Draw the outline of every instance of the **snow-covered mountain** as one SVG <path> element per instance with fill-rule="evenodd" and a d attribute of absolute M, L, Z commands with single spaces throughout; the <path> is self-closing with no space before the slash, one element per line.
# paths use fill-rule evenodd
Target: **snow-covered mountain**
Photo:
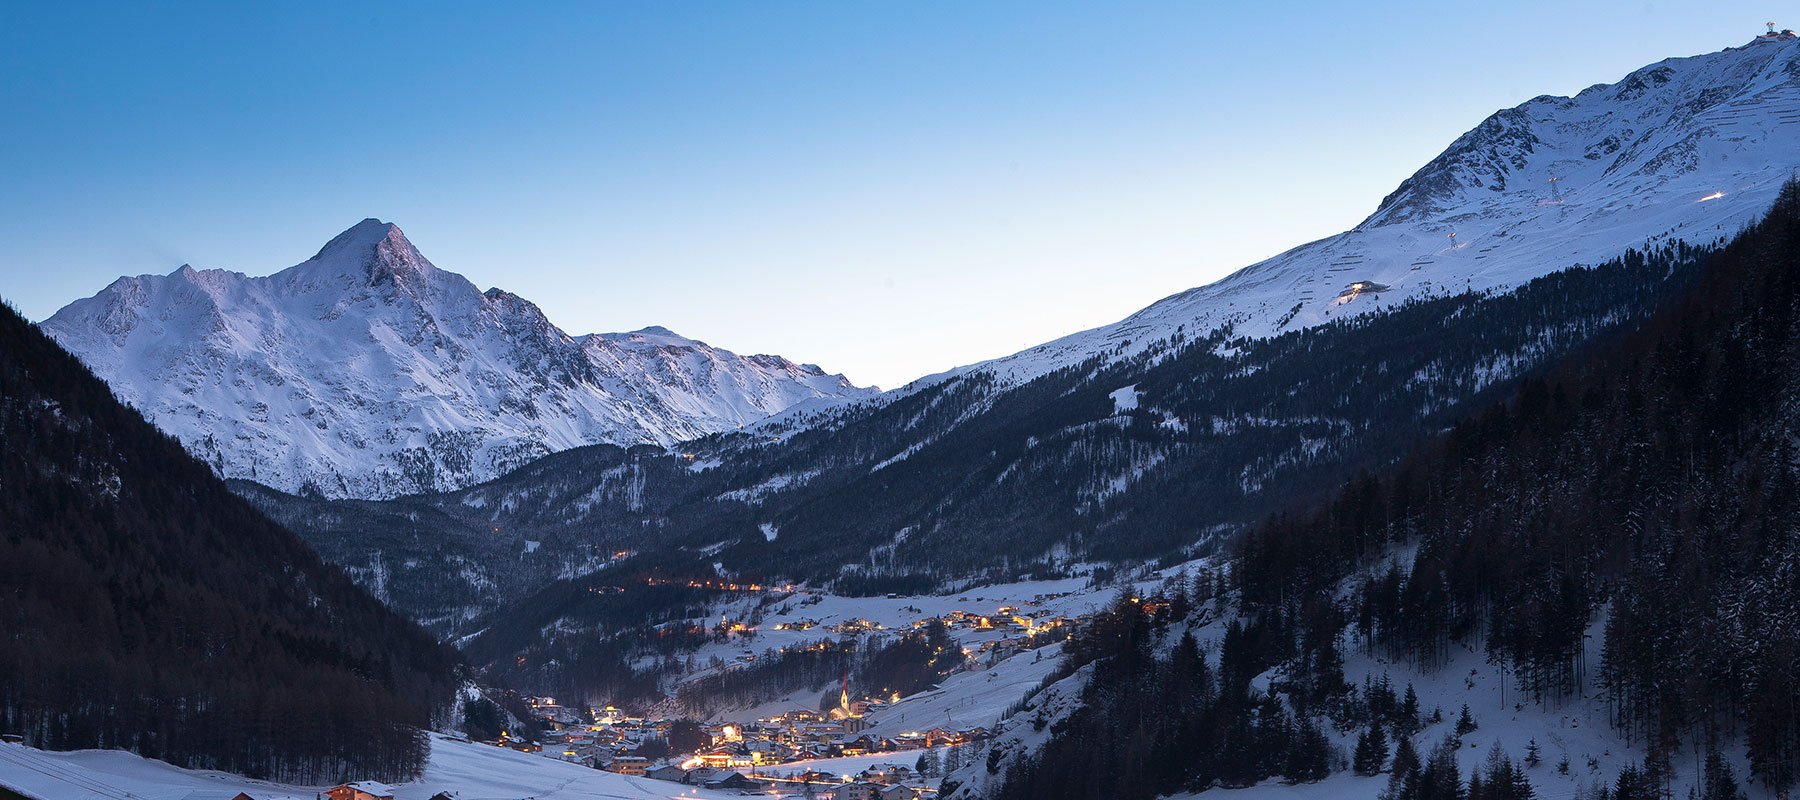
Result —
<path fill-rule="evenodd" d="M 434 267 L 394 225 L 369 218 L 337 236 L 306 262 L 266 277 L 184 266 L 167 276 L 122 277 L 93 297 L 71 303 L 41 327 L 84 361 L 124 398 L 228 477 L 252 479 L 285 490 L 369 498 L 454 489 L 488 479 L 550 452 L 596 443 L 661 445 L 742 426 L 806 400 L 859 398 L 872 393 L 820 368 L 769 355 L 740 356 L 656 327 L 630 332 L 569 337 L 524 298 L 494 288 L 483 293 L 462 276 Z"/>
<path fill-rule="evenodd" d="M 896 390 L 899 394 L 952 377 L 986 370 L 1010 386 L 1102 354 L 1126 358 L 1179 334 L 1197 335 L 1230 323 L 1239 335 L 1263 337 L 1446 292 L 1508 287 L 1579 264 L 1595 264 L 1654 242 L 1681 238 L 1697 244 L 1730 235 L 1764 212 L 1800 160 L 1800 40 L 1776 33 L 1721 52 L 1662 61 L 1637 70 L 1615 84 L 1593 86 L 1572 97 L 1543 96 L 1490 116 L 1406 180 L 1355 229 L 1292 249 L 1213 283 L 1166 298 L 1119 322 L 1068 336 L 1010 356 L 941 373 Z"/>
<path fill-rule="evenodd" d="M 461 624 L 500 600 L 485 593 L 525 576 L 572 577 L 621 549 L 686 546 L 729 569 L 823 581 L 897 577 L 946 582 L 993 568 L 1010 577 L 1054 572 L 1076 562 L 1153 556 L 1222 535 L 1340 481 L 1343 465 L 1382 462 L 1403 454 L 1405 442 L 1452 424 L 1473 402 L 1604 332 L 1636 323 L 1693 278 L 1701 254 L 1766 212 L 1800 155 L 1800 41 L 1780 37 L 1706 55 L 1660 62 L 1571 98 L 1540 98 L 1498 114 L 1463 136 L 1390 195 L 1364 224 L 1151 306 L 1121 322 L 909 384 L 874 401 L 825 407 L 809 400 L 737 434 L 685 443 L 681 454 L 639 458 L 617 453 L 565 453 L 482 488 L 371 507 L 256 498 L 265 509 L 373 586 L 416 567 L 428 573 L 404 582 L 438 588 L 467 584 L 471 594 L 395 600 L 421 620 Z M 384 532 L 434 514 L 459 534 L 431 539 L 432 553 Z M 502 560 L 488 551 L 503 540 L 517 557 Z M 1649 257 L 1617 260 L 1626 249 L 1648 247 Z M 453 560 L 443 555 L 450 540 L 468 544 Z"/>

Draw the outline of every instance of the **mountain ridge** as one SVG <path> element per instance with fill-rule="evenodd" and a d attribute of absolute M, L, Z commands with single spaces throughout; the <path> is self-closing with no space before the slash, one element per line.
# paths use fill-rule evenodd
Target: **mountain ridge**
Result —
<path fill-rule="evenodd" d="M 1800 120 L 1800 40 L 1774 35 L 1711 53 L 1665 59 L 1636 69 L 1613 84 L 1597 84 L 1569 97 L 1545 95 L 1491 114 L 1396 186 L 1362 222 L 1347 231 L 1294 247 L 1207 284 L 1169 295 L 1115 323 L 1073 333 L 1016 353 L 926 376 L 888 393 L 904 392 L 981 370 L 1011 387 L 1102 352 L 1114 359 L 1129 357 L 1171 337 L 1230 326 L 1240 335 L 1262 337 L 1449 291 L 1502 289 L 1575 264 L 1592 265 L 1673 237 L 1702 242 L 1739 231 L 1766 211 L 1800 159 L 1791 155 L 1791 130 Z M 1381 290 L 1341 297 L 1357 281 L 1377 284 Z M 1574 221 L 1594 231 L 1573 234 Z"/>
<path fill-rule="evenodd" d="M 462 566 L 571 579 L 624 549 L 684 547 L 729 571 L 801 578 L 848 593 L 918 590 L 991 575 L 1057 574 L 1075 562 L 1152 558 L 1207 544 L 1296 498 L 1327 489 L 1349 469 L 1381 464 L 1407 439 L 1450 423 L 1463 405 L 1602 335 L 1632 325 L 1691 276 L 1694 260 L 1761 215 L 1795 160 L 1800 111 L 1800 45 L 1782 40 L 1649 66 L 1617 85 L 1583 91 L 1593 105 L 1565 106 L 1576 98 L 1527 103 L 1582 130 L 1529 175 L 1585 157 L 1590 143 L 1618 138 L 1641 118 L 1695 120 L 1690 95 L 1709 95 L 1738 117 L 1665 130 L 1667 147 L 1638 146 L 1636 160 L 1598 158 L 1565 189 L 1515 176 L 1497 193 L 1486 178 L 1456 178 L 1470 202 L 1454 223 L 1470 242 L 1450 241 L 1450 216 L 1393 223 L 1304 245 L 1217 283 L 1163 300 L 1110 328 L 1076 334 L 1015 356 L 918 381 L 873 400 L 822 409 L 801 405 L 747 429 L 683 443 L 679 453 L 570 453 L 459 493 L 374 508 L 321 506 L 263 497 L 258 502 L 365 580 L 419 568 L 434 587 L 468 584 L 470 597 L 491 596 L 492 578 L 469 579 Z M 1694 147 L 1696 167 L 1648 175 L 1642 192 L 1603 185 L 1600 175 L 1633 173 L 1704 130 L 1715 143 Z M 417 519 L 437 514 L 463 533 L 430 539 L 437 562 L 385 521 Z M 1459 175 L 1460 163 L 1511 163 L 1511 156 L 1466 155 L 1478 132 L 1460 138 L 1420 174 Z M 472 621 L 482 608 L 449 598 L 419 598 L 406 604 L 422 619 Z M 1433 252 L 1433 264 L 1418 265 L 1411 249 L 1381 256 L 1370 248 L 1396 243 Z M 1359 278 L 1386 285 L 1340 298 L 1336 283 Z M 1712 200 L 1698 190 L 1718 184 L 1732 191 Z M 1587 264 L 1581 254 L 1619 253 Z M 466 538 L 469 552 L 444 555 Z"/>
<path fill-rule="evenodd" d="M 183 266 L 169 274 L 122 277 L 94 296 L 70 304 L 42 324 L 45 330 L 226 477 L 253 479 L 282 489 L 338 497 L 386 497 L 469 486 L 552 452 L 586 444 L 662 445 L 738 427 L 807 400 L 854 400 L 873 394 L 817 367 L 770 355 L 741 356 L 656 326 L 628 333 L 568 335 L 523 297 L 495 288 L 483 292 L 461 275 L 433 266 L 396 225 L 369 218 L 335 236 L 307 261 L 265 277 Z"/>

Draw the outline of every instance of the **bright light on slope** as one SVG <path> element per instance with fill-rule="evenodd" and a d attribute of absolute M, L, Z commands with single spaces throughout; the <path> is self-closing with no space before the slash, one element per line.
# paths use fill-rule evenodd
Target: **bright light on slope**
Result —
<path fill-rule="evenodd" d="M 1726 195 L 1721 191 L 1715 191 L 1715 192 L 1701 198 L 1695 202 L 1705 202 L 1722 198 Z"/>

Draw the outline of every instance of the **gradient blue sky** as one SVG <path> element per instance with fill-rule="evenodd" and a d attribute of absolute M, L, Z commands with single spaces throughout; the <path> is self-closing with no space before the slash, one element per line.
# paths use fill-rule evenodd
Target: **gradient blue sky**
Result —
<path fill-rule="evenodd" d="M 124 274 L 167 273 L 184 262 L 263 275 L 304 260 L 332 235 L 369 215 L 398 223 L 435 264 L 534 300 L 569 333 L 626 330 L 655 324 L 741 352 L 776 352 L 886 386 L 1116 320 L 1157 299 L 1357 222 L 1398 182 L 1491 112 L 1542 94 L 1569 94 L 1659 59 L 1743 44 L 1785 5 L 1767 2 L 1246 3 L 1170 2 L 219 3 L 58 3 L 8 2 L 0 12 L 0 293 L 36 320 Z"/>

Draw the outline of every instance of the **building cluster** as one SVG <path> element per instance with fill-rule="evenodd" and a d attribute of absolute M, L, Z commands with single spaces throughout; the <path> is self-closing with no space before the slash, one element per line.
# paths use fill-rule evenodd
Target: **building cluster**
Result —
<path fill-rule="evenodd" d="M 1059 616 L 1046 609 L 1024 611 L 1014 606 L 1003 606 L 995 614 L 989 615 L 953 610 L 935 619 L 953 631 L 965 631 L 978 633 L 995 632 L 999 638 L 986 638 L 972 647 L 965 647 L 965 653 L 979 668 L 985 668 L 1018 654 L 1045 645 L 1044 638 L 1066 633 L 1083 619 Z M 924 628 L 934 621 L 927 618 L 913 623 L 913 628 Z"/>
<path fill-rule="evenodd" d="M 701 725 L 706 744 L 694 750 L 655 758 L 651 741 L 668 742 L 677 720 L 639 717 L 611 706 L 595 710 L 562 706 L 552 697 L 525 698 L 545 732 L 540 741 L 527 741 L 504 732 L 490 744 L 632 776 L 642 776 L 695 787 L 753 792 L 788 783 L 811 783 L 816 797 L 891 800 L 914 797 L 924 782 L 907 767 L 885 766 L 854 775 L 830 775 L 806 771 L 794 776 L 769 775 L 782 765 L 832 758 L 865 756 L 971 744 L 990 738 L 988 730 L 939 727 L 885 736 L 870 734 L 868 720 L 900 697 L 851 699 L 846 681 L 837 706 L 826 711 L 797 709 L 749 722 L 718 722 Z M 986 614 L 954 610 L 933 617 L 914 607 L 921 617 L 899 630 L 920 630 L 937 624 L 958 635 L 970 669 L 983 668 L 1061 637 L 1082 622 L 1038 606 L 1058 596 L 1046 595 Z M 858 618 L 827 625 L 816 619 L 799 619 L 774 625 L 776 630 L 803 631 L 820 628 L 845 637 L 890 630 L 879 622 Z M 722 617 L 717 628 L 730 634 L 755 630 Z M 752 662 L 757 656 L 746 650 L 738 661 Z M 826 647 L 819 642 L 797 646 Z"/>
<path fill-rule="evenodd" d="M 701 725 L 707 744 L 694 751 L 653 759 L 637 753 L 652 739 L 667 741 L 677 721 L 633 716 L 611 706 L 584 713 L 557 703 L 553 697 L 530 697 L 526 699 L 545 731 L 542 742 L 528 742 L 504 732 L 490 744 L 623 774 L 724 791 L 756 792 L 787 785 L 813 785 L 814 797 L 889 800 L 913 800 L 926 784 L 910 767 L 897 764 L 877 765 L 854 775 L 834 775 L 807 770 L 793 775 L 768 775 L 770 768 L 821 759 L 862 756 L 970 744 L 988 739 L 987 729 L 934 728 L 891 736 L 866 734 L 867 715 L 885 707 L 880 699 L 852 700 L 843 689 L 838 706 L 826 712 L 797 709 L 747 723 L 717 722 Z"/>

